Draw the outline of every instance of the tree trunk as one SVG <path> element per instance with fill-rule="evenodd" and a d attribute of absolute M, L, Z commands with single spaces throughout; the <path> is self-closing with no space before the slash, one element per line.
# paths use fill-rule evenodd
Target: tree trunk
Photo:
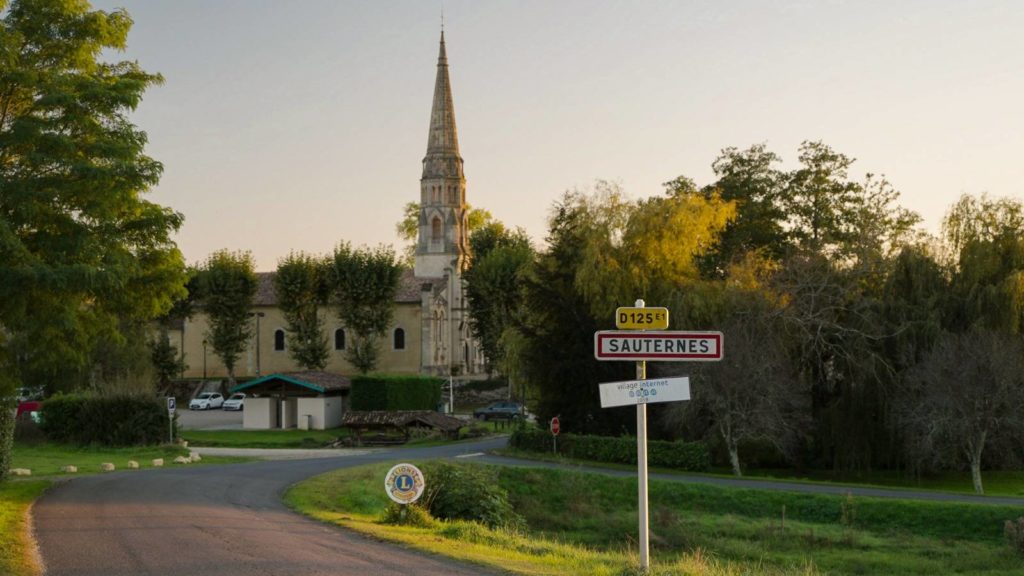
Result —
<path fill-rule="evenodd" d="M 981 468 L 982 452 L 984 447 L 987 434 L 986 432 L 981 432 L 978 438 L 974 442 L 969 442 L 968 449 L 973 485 L 974 489 L 977 494 L 984 494 L 981 473 Z"/>
<path fill-rule="evenodd" d="M 742 477 L 742 474 L 738 450 L 738 445 L 736 441 L 728 438 L 726 441 L 728 448 L 730 462 L 735 476 Z"/>
<path fill-rule="evenodd" d="M 0 482 L 5 479 L 11 466 L 11 452 L 13 444 L 16 409 L 16 403 L 13 397 L 9 398 L 0 398 Z"/>

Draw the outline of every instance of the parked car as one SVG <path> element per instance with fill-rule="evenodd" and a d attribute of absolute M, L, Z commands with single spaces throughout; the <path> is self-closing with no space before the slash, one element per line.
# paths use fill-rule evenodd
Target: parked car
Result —
<path fill-rule="evenodd" d="M 235 393 L 224 402 L 222 408 L 226 411 L 240 411 L 244 409 L 244 400 L 246 397 L 246 393 Z"/>
<path fill-rule="evenodd" d="M 486 407 L 478 409 L 474 411 L 474 418 L 485 420 L 496 419 L 515 419 L 520 417 L 522 413 L 522 405 L 515 402 L 503 401 L 493 403 Z"/>
<path fill-rule="evenodd" d="M 221 408 L 224 403 L 224 397 L 219 393 L 204 392 L 197 397 L 191 400 L 189 407 L 190 410 L 203 410 Z"/>

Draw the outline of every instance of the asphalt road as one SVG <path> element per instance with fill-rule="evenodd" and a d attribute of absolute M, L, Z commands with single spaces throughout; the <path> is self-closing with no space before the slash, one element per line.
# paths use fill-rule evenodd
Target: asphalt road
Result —
<path fill-rule="evenodd" d="M 487 570 L 387 544 L 295 515 L 280 502 L 286 487 L 311 476 L 339 468 L 381 461 L 452 457 L 501 447 L 506 441 L 502 439 L 425 448 L 388 450 L 343 457 L 123 472 L 78 478 L 53 487 L 33 506 L 34 531 L 48 576 L 213 576 L 350 575 L 441 576 L 494 574 Z"/>

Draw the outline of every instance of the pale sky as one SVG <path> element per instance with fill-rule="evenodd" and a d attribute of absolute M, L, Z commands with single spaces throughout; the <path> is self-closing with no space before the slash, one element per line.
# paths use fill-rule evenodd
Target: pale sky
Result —
<path fill-rule="evenodd" d="M 722 148 L 764 142 L 793 167 L 800 141 L 820 139 L 857 160 L 852 174 L 883 173 L 902 193 L 902 205 L 923 215 L 926 228 L 936 232 L 944 212 L 963 193 L 1024 197 L 1024 1 L 869 1 L 653 2 L 444 0 L 445 31 L 468 201 L 509 225 L 524 227 L 540 244 L 551 204 L 564 191 L 602 179 L 618 181 L 633 198 L 661 193 L 661 183 L 685 174 L 703 185 L 714 179 L 710 166 Z M 135 22 L 124 57 L 166 77 L 165 84 L 149 90 L 133 120 L 150 135 L 147 152 L 166 166 L 162 181 L 149 198 L 185 214 L 186 220 L 177 240 L 190 264 L 219 248 L 252 250 L 259 270 L 270 270 L 292 249 L 326 254 L 341 239 L 357 244 L 399 244 L 393 228 L 406 202 L 418 200 L 421 161 L 425 153 L 439 37 L 440 1 L 93 0 L 96 8 L 126 7 Z"/>

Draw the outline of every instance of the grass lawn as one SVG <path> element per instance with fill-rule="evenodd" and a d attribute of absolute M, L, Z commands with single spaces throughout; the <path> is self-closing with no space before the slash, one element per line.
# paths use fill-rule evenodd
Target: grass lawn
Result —
<path fill-rule="evenodd" d="M 1024 573 L 1024 560 L 1011 553 L 1002 538 L 1002 521 L 1024 515 L 1024 508 L 798 494 L 652 481 L 650 485 L 652 556 L 656 574 L 969 574 L 1004 575 Z M 567 471 L 521 468 L 499 468 L 499 481 L 509 492 L 514 509 L 526 519 L 529 528 L 520 533 L 490 529 L 467 522 L 442 522 L 430 528 L 397 527 L 379 522 L 388 501 L 379 484 L 391 463 L 331 472 L 297 485 L 285 495 L 287 504 L 314 517 L 409 546 L 521 574 L 575 574 L 612 575 L 629 574 L 636 563 L 636 480 Z"/>
<path fill-rule="evenodd" d="M 29 576 L 39 573 L 40 569 L 30 552 L 33 545 L 29 534 L 27 512 L 32 503 L 51 484 L 48 480 L 0 482 L 0 574 L 15 576 Z"/>
<path fill-rule="evenodd" d="M 319 448 L 349 434 L 347 428 L 336 428 L 328 430 L 300 430 L 296 429 L 282 430 L 184 430 L 180 432 L 181 437 L 189 442 L 189 446 L 245 448 Z"/>
<path fill-rule="evenodd" d="M 948 472 L 920 478 L 913 478 L 897 471 L 875 471 L 868 473 L 852 473 L 840 474 L 830 471 L 807 471 L 802 473 L 784 469 L 753 469 L 744 471 L 745 478 L 812 483 L 853 485 L 888 488 L 974 494 L 970 472 Z M 1024 471 L 984 471 L 982 475 L 986 495 L 1024 497 Z M 627 470 L 636 470 L 636 465 L 602 462 L 569 458 L 560 455 L 513 449 L 496 450 L 496 454 L 517 458 Z M 716 469 L 707 473 L 683 471 L 667 468 L 649 467 L 650 473 L 697 475 L 735 478 L 729 469 Z"/>
<path fill-rule="evenodd" d="M 100 464 L 106 462 L 113 463 L 118 471 L 127 469 L 129 459 L 138 462 L 141 468 L 151 468 L 153 459 L 164 458 L 166 467 L 181 466 L 172 462 L 174 458 L 181 455 L 188 456 L 189 450 L 176 447 L 167 446 L 147 447 L 111 448 L 81 448 L 67 445 L 49 444 L 26 445 L 15 442 L 12 453 L 12 468 L 26 468 L 32 471 L 33 476 L 64 475 L 60 470 L 63 465 L 75 465 L 78 469 L 78 474 L 101 473 Z M 204 457 L 201 463 L 188 465 L 243 462 L 251 459 L 229 457 Z"/>

